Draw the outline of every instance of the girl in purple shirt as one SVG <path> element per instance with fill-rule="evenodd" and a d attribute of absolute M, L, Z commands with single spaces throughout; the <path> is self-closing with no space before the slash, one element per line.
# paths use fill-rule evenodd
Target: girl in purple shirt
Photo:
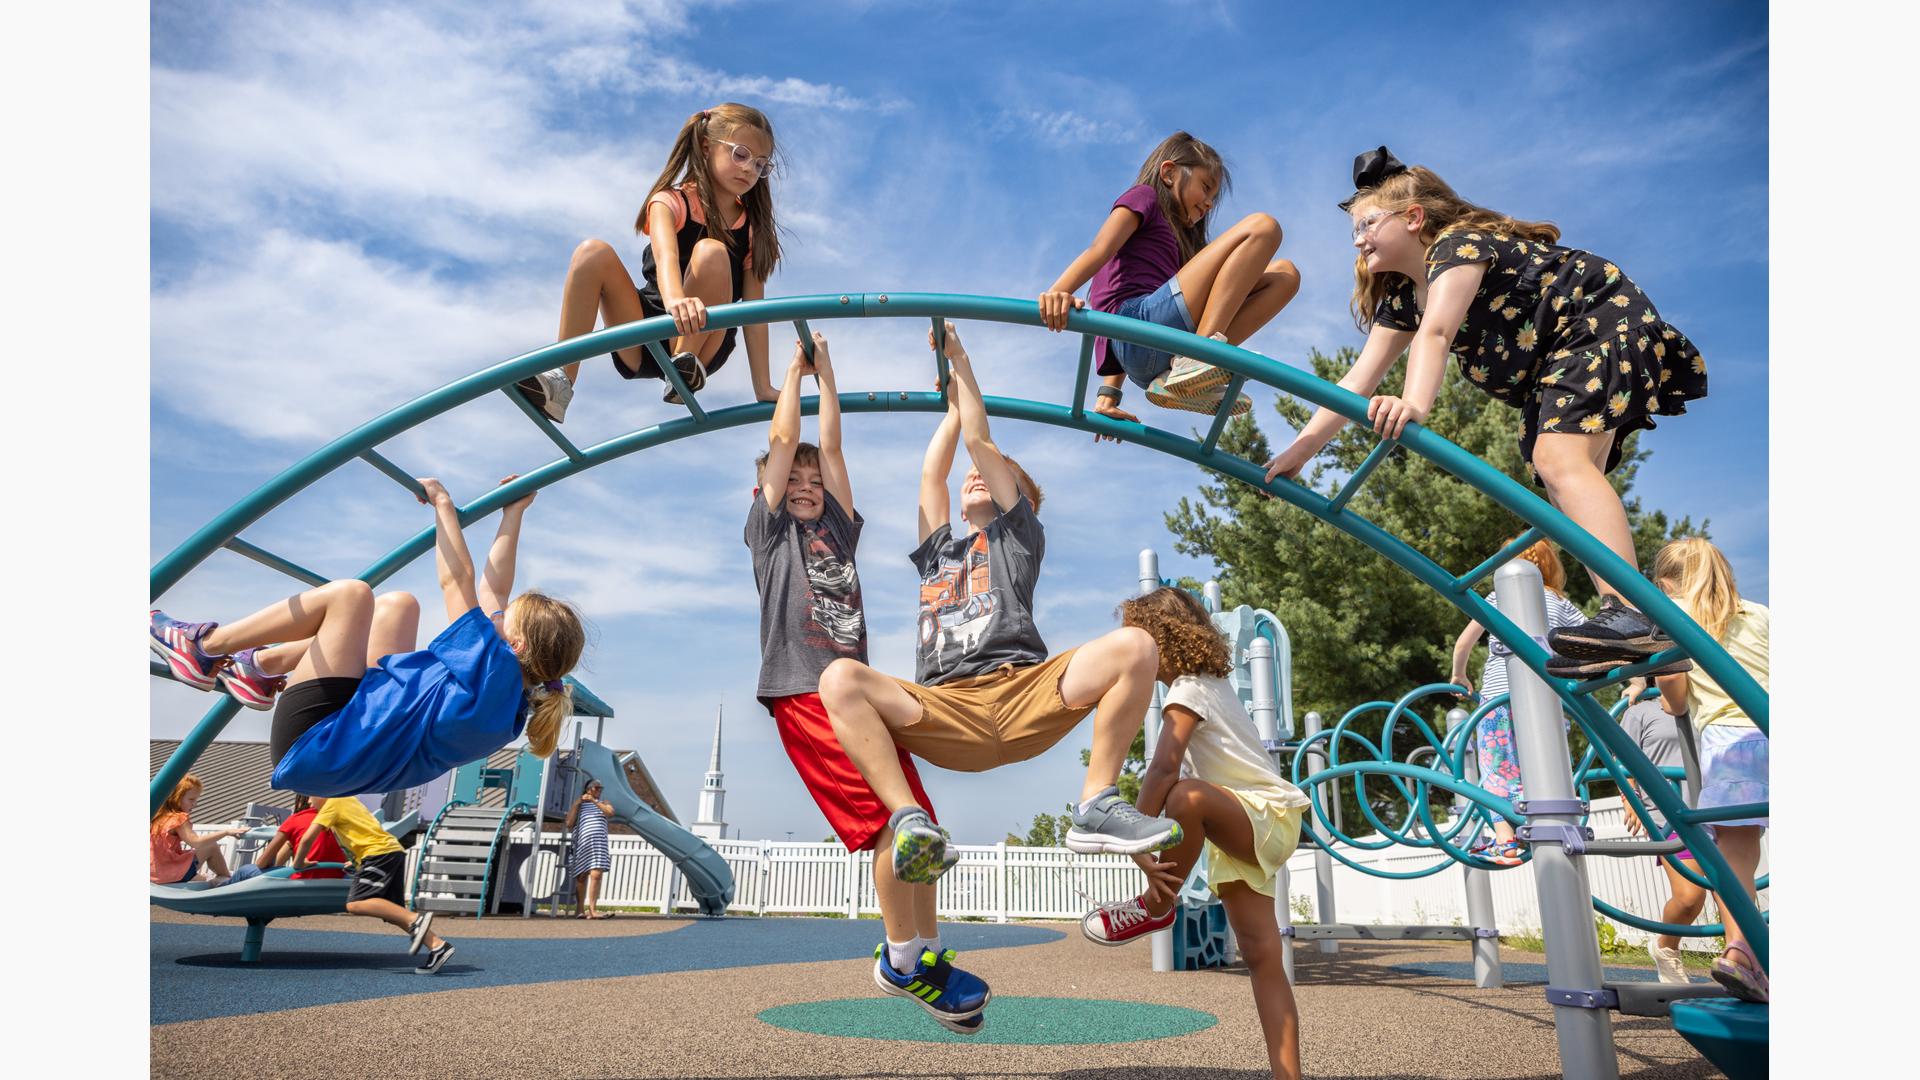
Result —
<path fill-rule="evenodd" d="M 1091 303 L 1094 309 L 1154 323 L 1238 345 L 1273 318 L 1298 293 L 1300 275 L 1290 260 L 1273 258 L 1283 235 L 1274 217 L 1258 212 L 1243 218 L 1210 243 L 1207 230 L 1218 193 L 1230 186 L 1230 175 L 1217 151 L 1182 130 L 1166 138 L 1146 159 L 1135 185 L 1119 195 L 1093 241 L 1038 299 L 1042 320 L 1051 331 L 1064 330 L 1071 310 Z M 1093 410 L 1109 417 L 1137 422 L 1137 418 L 1119 408 L 1123 379 L 1146 388 L 1147 400 L 1161 406 L 1213 415 L 1222 405 L 1229 372 L 1197 360 L 1125 342 L 1096 339 L 1095 356 L 1102 381 Z M 1251 409 L 1251 399 L 1241 394 L 1231 406 L 1234 416 Z M 1090 279 L 1089 299 L 1083 302 L 1072 294 Z"/>

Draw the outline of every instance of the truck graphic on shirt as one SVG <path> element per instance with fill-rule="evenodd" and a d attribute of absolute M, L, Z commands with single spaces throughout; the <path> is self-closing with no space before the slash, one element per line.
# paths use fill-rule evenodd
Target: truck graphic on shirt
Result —
<path fill-rule="evenodd" d="M 943 554 L 936 570 L 921 581 L 918 650 L 935 671 L 951 668 L 975 648 L 991 622 L 998 605 L 993 594 L 986 532 L 976 532 L 957 558 Z"/>

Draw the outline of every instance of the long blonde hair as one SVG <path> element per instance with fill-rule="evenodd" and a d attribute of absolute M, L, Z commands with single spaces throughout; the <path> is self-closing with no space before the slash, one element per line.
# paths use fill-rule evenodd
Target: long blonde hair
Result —
<path fill-rule="evenodd" d="M 1418 205 L 1426 212 L 1419 236 L 1422 243 L 1430 246 L 1441 233 L 1458 228 L 1484 229 L 1500 235 L 1552 244 L 1558 242 L 1561 230 L 1549 222 L 1525 221 L 1466 201 L 1435 173 L 1422 166 L 1414 166 L 1356 194 L 1352 206 L 1366 204 L 1383 211 L 1402 211 Z M 1376 311 L 1395 285 L 1385 274 L 1377 277 L 1367 270 L 1364 255 L 1356 254 L 1355 285 L 1350 306 L 1357 327 L 1363 332 L 1370 331 Z"/>
<path fill-rule="evenodd" d="M 176 785 L 157 811 L 152 816 L 150 824 L 150 833 L 157 836 L 171 826 L 162 824 L 175 815 L 185 813 L 182 804 L 189 793 L 197 793 L 203 790 L 203 782 L 194 774 L 187 774 Z"/>
<path fill-rule="evenodd" d="M 1654 581 L 1690 617 L 1717 640 L 1722 638 L 1730 621 L 1742 605 L 1731 565 L 1719 549 L 1703 537 L 1691 536 L 1669 541 L 1655 556 L 1653 570 Z"/>
<path fill-rule="evenodd" d="M 562 680 L 579 661 L 585 647 L 585 630 L 578 611 L 568 603 L 531 589 L 517 597 L 509 606 L 508 618 L 521 642 L 518 658 L 533 711 L 525 730 L 531 751 L 541 757 L 552 755 L 565 721 L 572 713 L 571 686 Z"/>
<path fill-rule="evenodd" d="M 670 148 L 668 162 L 648 193 L 648 201 L 654 195 L 692 181 L 701 204 L 707 236 L 733 247 L 733 239 L 728 227 L 734 215 L 723 212 L 709 168 L 705 143 L 708 136 L 729 141 L 742 129 L 755 129 L 765 134 L 773 154 L 774 133 L 769 120 L 760 110 L 738 103 L 728 102 L 690 115 Z M 781 257 L 768 176 L 760 179 L 741 199 L 752 238 L 750 251 L 741 253 L 748 272 L 759 281 L 768 280 Z M 636 233 L 647 234 L 647 212 L 645 200 L 635 222 Z"/>

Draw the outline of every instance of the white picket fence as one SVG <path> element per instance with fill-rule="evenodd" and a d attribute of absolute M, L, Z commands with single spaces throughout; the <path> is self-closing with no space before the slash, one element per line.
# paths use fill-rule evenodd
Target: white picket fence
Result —
<path fill-rule="evenodd" d="M 991 919 L 1078 919 L 1091 905 L 1136 896 L 1143 882 L 1131 859 L 1115 855 L 1080 855 L 1063 848 L 956 845 L 961 860 L 939 882 L 939 910 L 944 917 Z M 728 840 L 711 843 L 733 870 L 737 889 L 729 912 L 758 915 L 803 914 L 878 915 L 870 852 L 848 853 L 839 844 Z M 1374 878 L 1335 861 L 1333 875 L 1337 921 L 1364 924 L 1466 924 L 1466 908 L 1462 872 L 1457 865 L 1415 881 Z M 677 911 L 698 908 L 667 856 L 637 837 L 614 834 L 608 841 L 613 864 L 601 887 L 601 904 Z M 1666 877 L 1654 858 L 1588 858 L 1584 861 L 1595 895 L 1629 913 L 1658 920 L 1668 895 Z M 1530 865 L 1492 873 L 1492 892 L 1501 932 L 1536 931 L 1541 924 Z M 1379 851 L 1339 850 L 1361 865 L 1392 871 L 1414 870 L 1444 858 L 1439 852 L 1396 846 Z M 1315 909 L 1314 850 L 1304 846 L 1288 863 L 1292 910 Z M 550 896 L 558 883 L 558 854 L 549 846 L 521 879 L 540 900 Z M 1626 837 L 1622 808 L 1617 798 L 1596 801 L 1590 822 L 1599 840 Z M 1645 933 L 1615 922 L 1616 932 L 1627 942 L 1644 942 Z M 532 842 L 530 824 L 513 834 L 519 844 Z M 1710 900 L 1702 922 L 1719 919 Z M 409 850 L 409 874 L 419 845 Z M 1333 921 L 1314 910 L 1314 921 Z M 1762 874 L 1768 869 L 1763 841 Z"/>

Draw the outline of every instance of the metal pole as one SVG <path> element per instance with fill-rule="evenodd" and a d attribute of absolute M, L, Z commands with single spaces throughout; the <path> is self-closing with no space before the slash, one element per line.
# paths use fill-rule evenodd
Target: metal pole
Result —
<path fill-rule="evenodd" d="M 534 817 L 533 847 L 528 857 L 528 870 L 523 876 L 524 889 L 522 919 L 531 918 L 534 906 L 534 891 L 533 884 L 537 879 L 544 835 L 544 822 L 546 810 L 546 799 L 554 755 L 550 755 L 541 762 L 541 776 Z"/>
<path fill-rule="evenodd" d="M 1137 587 L 1138 595 L 1145 596 L 1161 588 L 1161 582 L 1157 554 L 1151 549 L 1143 549 L 1139 554 Z M 1151 969 L 1156 972 L 1174 971 L 1172 934 L 1170 929 L 1156 932 L 1150 936 Z M 1161 717 L 1161 690 L 1156 683 L 1143 723 L 1146 760 L 1151 761 L 1155 752 Z"/>
<path fill-rule="evenodd" d="M 1469 926 L 1474 933 L 1472 948 L 1475 984 L 1481 988 L 1498 988 L 1504 985 L 1496 931 L 1496 915 L 1491 895 L 1490 872 L 1462 865 Z M 1447 730 L 1450 734 L 1471 717 L 1467 709 L 1453 708 L 1446 715 Z M 1471 783 L 1478 784 L 1477 754 L 1469 752 L 1464 755 L 1464 778 Z M 1456 799 L 1454 812 L 1457 817 L 1467 813 L 1471 805 L 1463 799 Z"/>
<path fill-rule="evenodd" d="M 1276 673 L 1273 661 L 1273 643 L 1263 637 L 1256 636 L 1248 644 L 1245 655 L 1250 675 L 1251 716 L 1264 748 L 1277 767 L 1280 749 L 1277 733 L 1277 705 Z M 1293 940 L 1291 934 L 1290 875 L 1284 862 L 1278 869 L 1274 901 L 1276 922 L 1283 932 L 1282 944 L 1283 969 L 1290 982 L 1294 972 Z"/>
<path fill-rule="evenodd" d="M 1317 911 L 1318 920 L 1323 925 L 1333 925 L 1338 923 L 1333 876 L 1333 861 L 1330 854 L 1323 848 L 1316 848 L 1314 855 Z M 1339 786 L 1337 781 L 1327 781 L 1322 785 L 1327 791 L 1326 802 L 1335 830 L 1341 827 L 1340 819 Z M 1309 711 L 1303 718 L 1303 737 L 1310 739 L 1322 730 L 1322 716 L 1316 711 Z M 1309 752 L 1308 773 L 1319 771 L 1328 767 L 1329 757 L 1317 748 Z M 1330 939 L 1316 940 L 1316 950 L 1323 954 L 1333 954 L 1339 952 L 1339 941 Z"/>
<path fill-rule="evenodd" d="M 1506 658 L 1512 715 L 1525 799 L 1519 804 L 1527 820 L 1522 837 L 1529 843 L 1547 954 L 1548 979 L 1563 1074 L 1571 1080 L 1617 1080 L 1619 1074 L 1609 1012 L 1603 1003 L 1603 974 L 1591 912 L 1592 894 L 1581 853 L 1580 805 L 1574 787 L 1559 699 L 1552 689 L 1517 657 Z M 1498 610 L 1544 649 L 1547 628 L 1542 574 L 1531 562 L 1515 559 L 1495 573 Z"/>
<path fill-rule="evenodd" d="M 1217 580 L 1208 580 L 1203 587 L 1203 599 L 1204 605 L 1209 613 L 1220 613 L 1223 609 L 1222 588 Z"/>

